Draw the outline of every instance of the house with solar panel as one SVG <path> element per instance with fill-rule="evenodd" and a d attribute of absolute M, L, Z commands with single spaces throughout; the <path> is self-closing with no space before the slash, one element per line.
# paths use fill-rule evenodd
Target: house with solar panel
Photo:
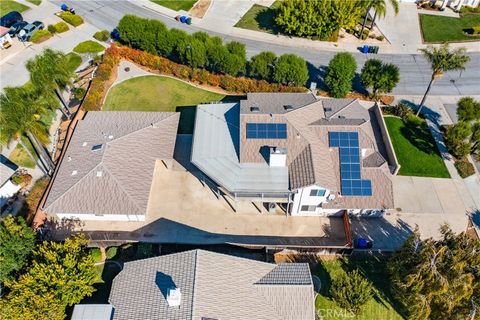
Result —
<path fill-rule="evenodd" d="M 311 93 L 249 93 L 246 99 L 236 103 L 227 103 L 199 105 L 197 109 L 191 159 L 192 163 L 217 184 L 220 190 L 235 202 L 240 201 L 262 202 L 271 208 L 280 205 L 289 215 L 339 215 L 345 212 L 352 214 L 378 216 L 393 207 L 392 173 L 398 171 L 399 167 L 379 108 L 370 103 L 353 99 L 339 99 L 319 98 Z"/>

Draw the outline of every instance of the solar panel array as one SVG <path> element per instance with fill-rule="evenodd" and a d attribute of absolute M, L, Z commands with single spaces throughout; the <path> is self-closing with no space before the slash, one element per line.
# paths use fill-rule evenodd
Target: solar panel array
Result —
<path fill-rule="evenodd" d="M 287 139 L 287 125 L 284 123 L 246 123 L 246 139 Z"/>
<path fill-rule="evenodd" d="M 360 152 L 358 132 L 329 132 L 329 147 L 339 147 L 341 186 L 341 194 L 344 196 L 372 196 L 372 187 L 371 180 L 361 179 Z"/>

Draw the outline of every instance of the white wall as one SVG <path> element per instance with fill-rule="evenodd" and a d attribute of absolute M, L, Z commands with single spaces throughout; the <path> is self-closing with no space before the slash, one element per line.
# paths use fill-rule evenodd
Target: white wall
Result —
<path fill-rule="evenodd" d="M 322 208 L 318 206 L 323 202 L 325 202 L 327 197 L 330 193 L 329 190 L 316 185 L 311 186 L 300 189 L 295 193 L 292 206 L 291 215 L 312 216 L 324 215 Z M 325 195 L 323 196 L 310 196 L 310 192 L 317 189 L 322 189 L 326 190 Z M 301 207 L 306 205 L 313 206 L 317 207 L 315 211 L 311 211 L 307 212 L 305 211 L 301 211 Z"/>
<path fill-rule="evenodd" d="M 82 214 L 62 213 L 57 214 L 59 219 L 75 219 L 89 221 L 145 221 L 145 215 L 135 215 L 107 214 L 103 215 L 87 214 Z"/>

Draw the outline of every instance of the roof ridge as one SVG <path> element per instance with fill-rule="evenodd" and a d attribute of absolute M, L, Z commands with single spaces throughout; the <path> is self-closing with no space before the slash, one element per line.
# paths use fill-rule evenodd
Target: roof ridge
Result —
<path fill-rule="evenodd" d="M 334 113 L 333 113 L 328 117 L 326 117 L 326 119 L 330 119 L 331 118 L 337 114 L 341 111 L 342 111 L 347 108 L 351 106 L 354 102 L 358 101 L 358 98 L 356 98 L 354 99 L 342 108 L 338 110 Z M 323 106 L 323 102 L 322 100 L 322 104 Z"/>
<path fill-rule="evenodd" d="M 58 197 L 51 203 L 46 207 L 44 209 L 45 211 L 59 200 L 65 196 L 71 189 L 77 185 L 82 181 L 86 178 L 85 177 L 95 170 L 96 168 L 102 164 L 102 162 L 99 162 L 90 170 L 83 175 L 78 181 L 73 184 L 68 188 Z M 61 164 L 60 162 L 59 166 Z"/>
<path fill-rule="evenodd" d="M 129 199 L 140 212 L 143 210 L 138 206 L 138 205 L 131 197 L 127 191 L 123 188 L 113 173 L 111 172 L 110 171 L 106 165 L 101 162 L 101 164 L 103 164 L 104 169 L 108 172 L 110 176 L 114 181 L 119 188 Z M 146 215 L 146 212 L 144 212 L 143 215 Z"/>

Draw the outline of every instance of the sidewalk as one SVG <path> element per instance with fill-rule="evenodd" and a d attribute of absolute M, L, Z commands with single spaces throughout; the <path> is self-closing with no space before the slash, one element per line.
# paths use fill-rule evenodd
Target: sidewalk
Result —
<path fill-rule="evenodd" d="M 234 2 L 235 6 L 231 9 L 233 2 L 229 0 L 214 0 L 203 19 L 192 18 L 192 25 L 203 30 L 242 38 L 250 40 L 255 40 L 288 47 L 333 51 L 334 52 L 342 51 L 359 52 L 358 47 L 365 45 L 373 45 L 369 39 L 360 43 L 337 43 L 278 35 L 233 27 L 255 2 L 267 6 L 269 1 L 261 0 L 239 0 Z M 387 13 L 384 19 L 377 18 L 377 25 L 392 44 L 373 44 L 379 46 L 381 54 L 417 54 L 419 49 L 427 46 L 422 43 L 416 5 L 411 3 L 400 3 L 400 12 L 398 16 L 394 16 L 392 6 L 387 2 Z M 147 0 L 128 0 L 132 3 L 172 19 L 180 13 Z M 451 43 L 451 47 L 466 47 L 468 52 L 480 52 L 480 42 Z"/>

